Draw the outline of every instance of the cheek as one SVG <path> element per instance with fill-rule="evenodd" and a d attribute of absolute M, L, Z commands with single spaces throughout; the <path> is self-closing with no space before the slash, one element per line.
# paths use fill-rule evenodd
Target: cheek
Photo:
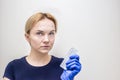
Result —
<path fill-rule="evenodd" d="M 36 37 L 32 37 L 30 41 L 31 46 L 38 47 L 40 45 L 41 41 L 41 40 Z"/>
<path fill-rule="evenodd" d="M 53 45 L 55 41 L 55 38 L 51 39 L 51 44 Z"/>

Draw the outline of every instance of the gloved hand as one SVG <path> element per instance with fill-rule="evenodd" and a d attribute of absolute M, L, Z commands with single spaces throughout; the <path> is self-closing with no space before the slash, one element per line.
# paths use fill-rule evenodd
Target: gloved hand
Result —
<path fill-rule="evenodd" d="M 81 70 L 81 65 L 79 61 L 79 56 L 75 54 L 70 56 L 68 61 L 66 62 L 66 66 L 67 70 L 64 70 L 61 76 L 61 80 L 73 80 L 76 74 L 77 75 Z"/>

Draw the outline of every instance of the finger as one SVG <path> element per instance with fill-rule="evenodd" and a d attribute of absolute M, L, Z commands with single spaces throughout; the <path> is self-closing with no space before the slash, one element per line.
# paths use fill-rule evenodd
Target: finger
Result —
<path fill-rule="evenodd" d="M 70 55 L 69 59 L 75 59 L 79 60 L 79 56 L 77 54 L 73 54 L 71 55 Z"/>
<path fill-rule="evenodd" d="M 81 69 L 81 65 L 72 65 L 71 67 L 70 65 L 70 70 L 79 72 Z"/>
<path fill-rule="evenodd" d="M 70 59 L 66 62 L 66 66 L 67 65 L 73 62 L 78 62 L 79 64 L 79 60 L 75 59 Z"/>
<path fill-rule="evenodd" d="M 67 69 L 70 70 L 77 69 L 81 64 L 78 62 L 73 62 L 67 65 L 66 66 Z M 78 66 L 78 67 L 77 68 L 77 66 Z"/>

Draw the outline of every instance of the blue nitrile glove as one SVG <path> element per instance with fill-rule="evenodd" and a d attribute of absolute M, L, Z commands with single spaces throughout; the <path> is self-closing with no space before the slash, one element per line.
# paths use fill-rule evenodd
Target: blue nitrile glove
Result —
<path fill-rule="evenodd" d="M 77 75 L 80 71 L 81 69 L 81 65 L 79 61 L 79 56 L 75 54 L 70 56 L 68 61 L 66 62 L 66 66 L 67 70 L 64 70 L 61 76 L 61 80 L 73 80 L 76 74 Z"/>

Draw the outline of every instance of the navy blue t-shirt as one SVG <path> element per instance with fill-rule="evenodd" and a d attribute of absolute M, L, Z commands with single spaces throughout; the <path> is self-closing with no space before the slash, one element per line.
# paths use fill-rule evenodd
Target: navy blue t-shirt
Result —
<path fill-rule="evenodd" d="M 63 70 L 60 66 L 61 61 L 62 63 L 63 58 L 59 58 L 52 56 L 51 60 L 47 65 L 40 67 L 36 67 L 31 65 L 26 61 L 26 57 L 23 57 L 19 59 L 16 59 L 10 62 L 7 66 L 5 70 L 4 76 L 2 77 L 6 77 L 9 78 L 11 80 L 61 80 L 60 77 L 63 71 Z"/>

